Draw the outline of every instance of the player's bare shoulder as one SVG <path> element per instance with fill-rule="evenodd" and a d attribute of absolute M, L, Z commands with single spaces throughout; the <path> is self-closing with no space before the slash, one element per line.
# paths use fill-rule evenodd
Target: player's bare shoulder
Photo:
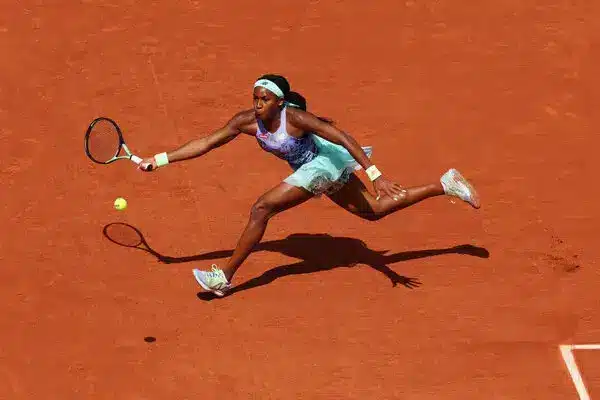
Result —
<path fill-rule="evenodd" d="M 305 113 L 306 115 L 306 112 L 296 107 L 287 107 L 286 110 L 286 116 L 289 121 L 294 121 L 299 119 L 297 118 L 302 118 Z"/>
<path fill-rule="evenodd" d="M 232 117 L 228 124 L 234 128 L 241 133 L 248 134 L 255 134 L 257 129 L 256 124 L 256 119 L 255 114 L 253 109 L 250 109 L 239 112 Z"/>
<path fill-rule="evenodd" d="M 288 107 L 286 110 L 286 114 L 288 122 L 294 126 L 302 129 L 309 128 L 313 128 L 320 123 L 319 118 L 313 114 L 307 111 L 294 107 Z"/>

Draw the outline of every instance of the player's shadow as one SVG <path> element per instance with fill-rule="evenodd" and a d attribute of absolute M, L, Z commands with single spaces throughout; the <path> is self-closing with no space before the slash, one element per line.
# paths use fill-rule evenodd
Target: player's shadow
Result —
<path fill-rule="evenodd" d="M 415 288 L 421 284 L 418 280 L 398 274 L 387 265 L 394 263 L 447 254 L 460 254 L 484 258 L 489 258 L 488 249 L 467 244 L 446 248 L 415 250 L 388 254 L 389 250 L 380 251 L 369 249 L 363 241 L 353 238 L 332 236 L 328 234 L 293 234 L 284 239 L 262 242 L 256 246 L 253 252 L 264 251 L 277 252 L 299 260 L 299 261 L 270 269 L 258 276 L 235 286 L 229 293 L 230 294 L 265 285 L 285 276 L 312 273 L 342 267 L 352 267 L 358 265 L 366 265 L 384 274 L 390 281 L 393 286 L 402 285 L 409 288 Z M 190 256 L 176 257 L 167 256 L 159 253 L 150 247 L 139 230 L 127 224 L 117 223 L 104 226 L 104 235 L 114 243 L 143 250 L 155 256 L 159 261 L 167 264 L 220 259 L 232 256 L 233 250 L 219 250 Z M 198 297 L 204 300 L 211 300 L 216 297 L 211 292 L 199 292 Z"/>

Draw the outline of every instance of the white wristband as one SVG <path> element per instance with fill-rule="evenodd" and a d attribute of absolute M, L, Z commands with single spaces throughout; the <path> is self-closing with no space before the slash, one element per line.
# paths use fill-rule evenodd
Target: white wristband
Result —
<path fill-rule="evenodd" d="M 169 162 L 166 151 L 162 153 L 156 154 L 154 157 L 157 167 L 161 167 L 166 165 L 170 163 Z"/>
<path fill-rule="evenodd" d="M 382 174 L 377 168 L 375 165 L 371 165 L 373 166 L 368 167 L 365 171 L 371 181 L 373 181 L 381 176 Z"/>

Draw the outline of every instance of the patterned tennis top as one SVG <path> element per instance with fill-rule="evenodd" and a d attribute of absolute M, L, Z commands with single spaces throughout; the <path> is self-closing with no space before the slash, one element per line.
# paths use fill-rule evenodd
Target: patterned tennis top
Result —
<path fill-rule="evenodd" d="M 302 165 L 314 159 L 318 153 L 317 147 L 313 139 L 312 135 L 306 135 L 300 138 L 293 137 L 287 133 L 286 124 L 286 111 L 287 107 L 284 107 L 281 112 L 280 119 L 280 125 L 276 132 L 272 133 L 267 130 L 261 120 L 257 119 L 258 130 L 256 136 L 258 143 L 262 149 L 288 162 L 293 169 L 297 169 Z"/>

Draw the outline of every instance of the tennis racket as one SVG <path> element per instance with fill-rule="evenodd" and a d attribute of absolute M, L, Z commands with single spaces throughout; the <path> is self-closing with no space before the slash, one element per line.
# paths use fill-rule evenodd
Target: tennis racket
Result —
<path fill-rule="evenodd" d="M 91 122 L 86 131 L 84 140 L 85 146 L 85 154 L 94 162 L 100 164 L 109 164 L 122 159 L 130 160 L 139 166 L 143 160 L 131 152 L 125 142 L 123 136 L 121 129 L 115 121 L 106 117 L 98 117 Z M 153 165 L 148 165 L 145 170 L 151 170 Z"/>

